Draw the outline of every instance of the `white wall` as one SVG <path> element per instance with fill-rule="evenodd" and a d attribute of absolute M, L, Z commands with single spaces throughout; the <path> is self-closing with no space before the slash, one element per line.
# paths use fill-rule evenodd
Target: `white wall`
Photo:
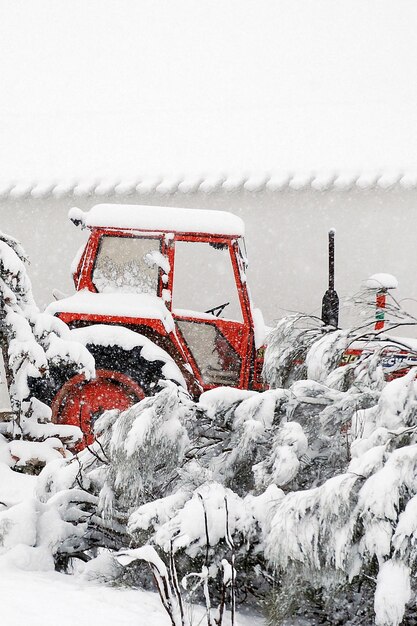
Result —
<path fill-rule="evenodd" d="M 270 322 L 292 309 L 320 313 L 322 295 L 326 287 L 327 275 L 327 230 L 336 227 L 336 287 L 341 297 L 354 293 L 363 279 L 376 272 L 389 272 L 397 276 L 400 286 L 397 296 L 417 298 L 417 191 L 400 189 L 382 190 L 353 190 L 349 191 L 332 191 L 320 192 L 311 190 L 249 193 L 205 193 L 97 198 L 8 199 L 0 202 L 1 229 L 20 239 L 32 260 L 29 270 L 38 302 L 42 307 L 52 299 L 51 292 L 54 286 L 68 293 L 72 288 L 69 265 L 85 235 L 67 220 L 67 209 L 74 205 L 87 209 L 99 201 L 122 202 L 230 210 L 240 215 L 246 222 L 250 270 L 248 278 L 255 304 L 263 309 L 266 320 Z"/>

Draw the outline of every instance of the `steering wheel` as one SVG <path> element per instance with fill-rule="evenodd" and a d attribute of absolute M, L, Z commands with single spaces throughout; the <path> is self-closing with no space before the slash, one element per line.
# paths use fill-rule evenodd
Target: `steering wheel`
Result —
<path fill-rule="evenodd" d="M 222 314 L 224 310 L 230 303 L 231 302 L 226 302 L 226 303 L 216 306 L 210 309 L 205 311 L 205 313 L 214 315 L 214 316 L 218 317 Z"/>

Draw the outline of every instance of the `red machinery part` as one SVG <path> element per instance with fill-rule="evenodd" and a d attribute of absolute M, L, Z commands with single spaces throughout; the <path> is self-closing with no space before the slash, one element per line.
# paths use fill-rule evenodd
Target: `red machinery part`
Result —
<path fill-rule="evenodd" d="M 94 379 L 87 380 L 83 374 L 79 374 L 69 379 L 58 392 L 52 404 L 52 422 L 78 426 L 84 432 L 84 440 L 74 449 L 77 451 L 92 443 L 94 439 L 92 429 L 95 417 L 106 410 L 115 409 L 122 411 L 143 399 L 145 395 L 141 387 L 128 376 L 119 372 L 98 369 Z"/>

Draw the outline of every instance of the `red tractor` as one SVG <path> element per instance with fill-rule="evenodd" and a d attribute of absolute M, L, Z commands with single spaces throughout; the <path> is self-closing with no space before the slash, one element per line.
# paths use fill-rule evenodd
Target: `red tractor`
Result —
<path fill-rule="evenodd" d="M 87 214 L 74 207 L 68 216 L 77 225 L 90 230 L 89 239 L 72 267 L 76 293 L 50 305 L 49 310 L 69 326 L 75 339 L 85 344 L 95 360 L 96 376 L 90 380 L 76 372 L 63 378 L 59 371 L 52 372 L 42 395 L 51 403 L 54 421 L 81 426 L 84 433 L 91 433 L 92 421 L 105 409 L 124 409 L 157 390 L 160 378 L 172 378 L 185 386 L 194 398 L 204 390 L 224 385 L 244 389 L 263 389 L 261 378 L 264 332 L 262 315 L 252 307 L 246 281 L 247 264 L 244 240 L 244 225 L 241 219 L 227 212 L 157 207 L 102 204 L 94 206 Z"/>

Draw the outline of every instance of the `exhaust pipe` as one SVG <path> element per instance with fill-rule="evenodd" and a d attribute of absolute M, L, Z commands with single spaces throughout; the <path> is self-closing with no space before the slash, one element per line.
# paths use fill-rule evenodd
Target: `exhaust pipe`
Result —
<path fill-rule="evenodd" d="M 329 279 L 328 288 L 323 297 L 322 302 L 322 321 L 325 326 L 333 326 L 334 328 L 338 328 L 339 314 L 339 298 L 337 293 L 334 288 L 335 268 L 335 229 L 331 229 L 328 234 L 328 245 Z"/>

